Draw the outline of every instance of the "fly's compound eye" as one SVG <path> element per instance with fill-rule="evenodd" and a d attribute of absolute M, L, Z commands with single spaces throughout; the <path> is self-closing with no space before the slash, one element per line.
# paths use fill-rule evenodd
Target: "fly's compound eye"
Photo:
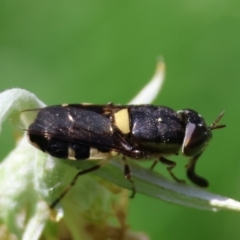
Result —
<path fill-rule="evenodd" d="M 192 110 L 184 109 L 186 110 L 179 111 L 179 113 L 181 117 L 184 121 L 186 125 L 185 126 L 185 134 L 183 143 L 182 148 L 182 153 L 188 157 L 195 156 L 201 153 L 207 145 L 210 140 L 212 136 L 211 130 L 207 126 L 204 120 L 201 116 L 201 115 L 196 112 Z"/>

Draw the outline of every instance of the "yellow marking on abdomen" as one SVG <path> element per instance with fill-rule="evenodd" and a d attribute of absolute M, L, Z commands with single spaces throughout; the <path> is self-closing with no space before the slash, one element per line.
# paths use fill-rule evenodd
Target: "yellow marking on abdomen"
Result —
<path fill-rule="evenodd" d="M 68 147 L 68 159 L 72 160 L 76 160 L 75 154 L 75 150 L 70 147 Z"/>
<path fill-rule="evenodd" d="M 119 128 L 122 133 L 127 134 L 130 132 L 130 123 L 128 109 L 126 108 L 124 109 L 123 109 L 119 111 L 114 114 L 115 121 L 115 125 Z"/>

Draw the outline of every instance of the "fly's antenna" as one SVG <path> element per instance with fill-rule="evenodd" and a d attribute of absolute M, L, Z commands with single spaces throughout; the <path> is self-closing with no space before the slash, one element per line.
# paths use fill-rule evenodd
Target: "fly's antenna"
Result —
<path fill-rule="evenodd" d="M 216 124 L 221 120 L 221 119 L 223 116 L 225 112 L 226 111 L 221 112 L 220 114 L 214 122 L 209 126 L 209 130 L 213 130 L 223 128 L 227 126 L 225 124 L 219 125 Z"/>

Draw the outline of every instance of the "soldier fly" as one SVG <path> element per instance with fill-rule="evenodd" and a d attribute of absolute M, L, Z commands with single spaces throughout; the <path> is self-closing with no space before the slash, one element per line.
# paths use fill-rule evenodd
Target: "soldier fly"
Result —
<path fill-rule="evenodd" d="M 50 106 L 39 109 L 33 109 L 22 111 L 22 114 L 36 114 L 34 121 L 28 126 L 26 130 L 31 144 L 54 157 L 63 159 L 80 160 L 94 159 L 101 160 L 98 164 L 88 169 L 78 172 L 66 190 L 49 207 L 54 208 L 76 182 L 79 176 L 96 170 L 106 163 L 110 159 L 117 155 L 121 155 L 124 163 L 124 175 L 132 183 L 132 198 L 136 192 L 129 167 L 127 163 L 127 158 L 138 160 L 155 159 L 153 166 L 159 161 L 167 166 L 167 170 L 176 181 L 181 181 L 176 177 L 172 171 L 176 164 L 174 161 L 168 159 L 168 155 L 176 155 L 181 151 L 183 155 L 189 158 L 189 163 L 186 167 L 188 177 L 192 182 L 201 187 L 207 187 L 209 182 L 195 173 L 196 163 L 208 144 L 212 137 L 212 130 L 225 127 L 225 125 L 217 125 L 223 115 L 222 112 L 210 126 L 207 126 L 202 116 L 195 111 L 190 109 L 184 109 L 176 112 L 172 109 L 164 106 L 144 105 L 115 105 L 110 103 L 105 105 L 75 104 Z"/>

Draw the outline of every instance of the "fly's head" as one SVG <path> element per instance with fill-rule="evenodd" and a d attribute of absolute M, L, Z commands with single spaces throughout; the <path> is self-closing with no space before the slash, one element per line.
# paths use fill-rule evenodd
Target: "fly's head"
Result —
<path fill-rule="evenodd" d="M 212 137 L 212 130 L 222 128 L 226 125 L 217 125 L 224 113 L 223 111 L 212 124 L 208 126 L 202 116 L 195 111 L 189 109 L 179 110 L 178 113 L 180 118 L 185 125 L 185 133 L 183 142 L 182 147 L 182 153 L 186 156 L 190 158 L 190 162 L 187 166 L 187 174 L 189 179 L 197 185 L 203 187 L 207 187 L 209 183 L 205 179 L 199 176 L 195 172 L 195 168 L 196 162 L 205 149 Z"/>

